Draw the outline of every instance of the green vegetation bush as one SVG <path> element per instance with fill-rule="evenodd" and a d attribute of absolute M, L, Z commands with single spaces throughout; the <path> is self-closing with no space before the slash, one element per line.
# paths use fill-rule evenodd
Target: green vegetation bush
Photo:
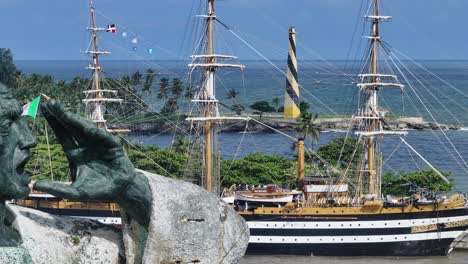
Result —
<path fill-rule="evenodd" d="M 388 194 L 402 196 L 408 196 L 413 194 L 417 191 L 416 187 L 423 188 L 427 188 L 432 191 L 439 192 L 450 192 L 453 187 L 453 182 L 448 183 L 443 180 L 435 171 L 431 170 L 423 170 L 421 171 L 412 172 L 408 173 L 400 172 L 396 174 L 390 172 L 385 174 L 383 178 L 382 189 L 382 194 Z M 450 173 L 442 172 L 443 175 L 450 178 Z"/>

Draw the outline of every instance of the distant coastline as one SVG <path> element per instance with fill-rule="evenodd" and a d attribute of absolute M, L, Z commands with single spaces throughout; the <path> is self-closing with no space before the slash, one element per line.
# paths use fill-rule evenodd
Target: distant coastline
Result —
<path fill-rule="evenodd" d="M 399 117 L 386 120 L 387 129 L 396 131 L 415 130 L 461 130 L 465 128 L 448 124 L 438 124 L 426 121 L 420 117 Z M 273 132 L 271 128 L 284 132 L 293 132 L 297 120 L 286 119 L 275 116 L 265 116 L 261 117 L 257 115 L 250 115 L 250 117 L 260 121 L 268 126 L 264 126 L 256 122 L 250 121 L 247 129 L 251 132 Z M 357 130 L 356 122 L 350 117 L 338 117 L 319 117 L 315 122 L 319 130 L 323 132 L 332 131 L 340 131 Z M 149 122 L 143 122 L 135 124 L 126 128 L 130 129 L 132 134 L 165 134 L 174 133 L 174 122 L 165 120 L 167 121 Z M 224 129 L 220 130 L 220 133 L 237 133 L 245 131 L 246 127 L 245 122 L 228 122 L 224 124 Z M 186 130 L 190 129 L 190 122 L 180 122 L 184 119 L 180 119 L 177 123 L 177 129 L 182 130 Z"/>

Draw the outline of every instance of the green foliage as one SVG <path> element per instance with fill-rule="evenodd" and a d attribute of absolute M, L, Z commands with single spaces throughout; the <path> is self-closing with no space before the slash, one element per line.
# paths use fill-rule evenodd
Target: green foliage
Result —
<path fill-rule="evenodd" d="M 230 108 L 231 110 L 231 111 L 235 112 L 237 115 L 241 115 L 242 113 L 245 109 L 246 108 L 242 105 L 238 103 L 233 104 Z"/>
<path fill-rule="evenodd" d="M 274 183 L 280 185 L 294 185 L 296 178 L 294 171 L 294 163 L 293 161 L 283 157 L 275 155 L 268 155 L 259 153 L 248 155 L 243 158 L 234 160 L 223 160 L 221 166 L 221 174 L 223 179 L 222 186 L 230 186 L 234 184 L 265 185 L 265 184 Z"/>
<path fill-rule="evenodd" d="M 274 107 L 276 112 L 280 112 L 277 110 L 279 110 L 280 98 L 278 97 L 274 97 L 276 98 L 273 98 L 271 102 L 272 102 L 273 107 Z"/>
<path fill-rule="evenodd" d="M 318 142 L 320 134 L 320 132 L 319 127 L 314 123 L 318 116 L 319 115 L 307 112 L 301 112 L 300 116 L 298 117 L 297 122 L 294 127 L 297 133 L 297 137 L 302 137 L 305 141 L 305 139 L 310 137 L 312 141 Z"/>
<path fill-rule="evenodd" d="M 33 159 L 27 164 L 26 169 L 28 171 L 33 175 L 33 181 L 44 180 L 69 181 L 68 172 L 68 162 L 60 144 L 58 144 L 54 138 L 50 138 L 48 147 L 45 136 L 41 136 L 37 138 L 38 145 L 34 148 L 31 151 L 33 155 Z M 49 152 L 50 154 L 51 164 L 49 161 Z"/>
<path fill-rule="evenodd" d="M 20 74 L 20 73 L 13 62 L 13 56 L 10 50 L 11 49 L 0 48 L 0 82 L 4 84 L 8 87 L 15 87 L 18 82 L 17 77 L 22 74 Z"/>
<path fill-rule="evenodd" d="M 157 77 L 155 73 L 152 69 L 148 69 L 146 73 L 145 81 L 142 90 L 144 91 L 150 95 L 152 94 L 151 88 L 153 84 L 156 77 Z"/>
<path fill-rule="evenodd" d="M 131 80 L 131 84 L 134 86 L 140 85 L 141 83 L 142 74 L 138 71 L 137 71 L 132 75 Z"/>
<path fill-rule="evenodd" d="M 308 112 L 310 108 L 310 104 L 308 102 L 304 101 L 300 101 L 299 108 L 300 108 L 300 112 L 303 113 Z"/>
<path fill-rule="evenodd" d="M 235 99 L 237 97 L 238 93 L 233 87 L 232 89 L 228 90 L 227 95 L 226 94 L 227 99 Z"/>
<path fill-rule="evenodd" d="M 169 88 L 169 79 L 167 78 L 161 78 L 160 81 L 159 86 L 159 90 L 157 96 L 160 99 L 167 99 L 169 96 L 170 89 Z"/>
<path fill-rule="evenodd" d="M 137 146 L 138 149 L 130 148 L 128 151 L 128 155 L 130 159 L 136 168 L 155 173 L 169 177 L 180 178 L 183 174 L 187 160 L 186 156 L 175 151 L 170 149 L 163 149 L 153 146 Z"/>
<path fill-rule="evenodd" d="M 178 101 L 184 96 L 186 98 L 193 95 L 190 87 L 183 87 L 185 86 L 183 82 L 180 78 L 173 78 L 171 83 L 168 78 L 161 78 L 159 85 L 159 90 L 157 96 L 160 100 L 161 99 L 165 100 L 162 108 L 161 108 L 160 112 L 164 114 L 175 114 L 179 109 Z"/>
<path fill-rule="evenodd" d="M 330 164 L 343 168 L 347 167 L 350 165 L 355 167 L 358 164 L 360 155 L 362 155 L 363 149 L 361 144 L 358 144 L 358 140 L 354 138 L 336 138 L 329 143 L 322 146 L 317 150 L 317 154 Z M 319 162 L 318 158 L 312 154 L 305 158 L 318 162 Z"/>
<path fill-rule="evenodd" d="M 184 91 L 184 86 L 183 81 L 179 78 L 173 78 L 172 80 L 171 87 L 171 91 L 173 98 L 177 99 L 180 98 Z"/>
<path fill-rule="evenodd" d="M 402 196 L 408 196 L 413 194 L 417 191 L 416 187 L 423 188 L 427 188 L 431 191 L 438 192 L 450 192 L 453 187 L 453 182 L 448 183 L 443 180 L 435 171 L 431 170 L 421 170 L 423 171 L 412 172 L 408 173 L 400 172 L 396 174 L 390 172 L 385 174 L 383 178 L 382 189 L 382 193 L 387 195 L 388 194 Z M 443 172 L 442 173 L 444 176 L 449 177 L 451 173 Z"/>
<path fill-rule="evenodd" d="M 250 108 L 252 108 L 254 110 L 261 112 L 275 112 L 275 108 L 270 105 L 268 101 L 258 101 L 251 105 Z"/>

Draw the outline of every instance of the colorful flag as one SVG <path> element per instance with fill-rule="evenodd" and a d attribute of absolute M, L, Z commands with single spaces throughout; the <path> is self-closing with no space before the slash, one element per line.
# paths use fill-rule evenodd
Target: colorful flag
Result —
<path fill-rule="evenodd" d="M 33 118 L 36 118 L 37 113 L 39 105 L 40 100 L 40 96 L 39 96 L 35 98 L 30 102 L 22 107 L 23 111 L 22 116 L 29 116 Z"/>
<path fill-rule="evenodd" d="M 154 51 L 153 48 L 149 48 L 148 51 L 148 52 L 150 55 L 153 54 Z"/>
<path fill-rule="evenodd" d="M 109 32 L 116 33 L 116 28 L 115 24 L 110 24 L 112 25 L 107 25 L 106 30 L 106 32 Z"/>
<path fill-rule="evenodd" d="M 134 44 L 137 44 L 138 42 L 138 38 L 136 37 L 134 38 L 133 38 L 131 42 Z"/>

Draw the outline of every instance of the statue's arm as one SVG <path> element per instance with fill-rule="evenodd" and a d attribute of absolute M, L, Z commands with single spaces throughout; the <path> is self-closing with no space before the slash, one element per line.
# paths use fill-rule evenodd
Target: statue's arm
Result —
<path fill-rule="evenodd" d="M 39 181 L 34 184 L 34 190 L 36 190 L 54 195 L 54 196 L 63 198 L 68 199 L 72 199 L 76 200 L 80 198 L 80 193 L 74 188 L 69 185 L 57 182 L 49 181 L 45 180 L 43 181 Z"/>

